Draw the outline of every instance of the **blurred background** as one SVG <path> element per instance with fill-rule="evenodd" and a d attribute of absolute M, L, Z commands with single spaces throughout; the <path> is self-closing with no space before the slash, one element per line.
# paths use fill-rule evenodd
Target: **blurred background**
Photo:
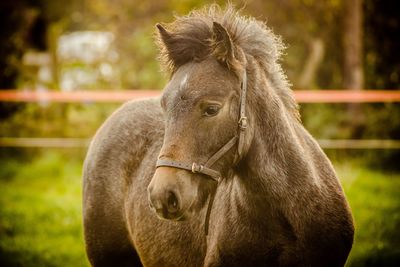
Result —
<path fill-rule="evenodd" d="M 133 0 L 15 0 L 0 2 L 0 262 L 0 266 L 88 266 L 84 250 L 81 219 L 81 168 L 89 140 L 101 124 L 128 96 L 112 100 L 112 96 L 129 91 L 132 97 L 141 92 L 145 95 L 162 89 L 168 78 L 159 69 L 154 41 L 155 22 L 172 22 L 174 14 L 181 15 L 215 1 L 178 0 L 139 1 Z M 347 266 L 400 266 L 400 27 L 400 19 L 397 2 L 393 0 L 268 0 L 233 1 L 243 12 L 264 21 L 289 45 L 281 62 L 297 94 L 306 93 L 301 102 L 302 120 L 306 127 L 320 143 L 335 165 L 353 211 L 356 225 L 355 242 Z M 360 100 L 369 90 L 378 90 L 372 101 Z M 312 101 L 309 95 L 329 92 L 324 99 Z M 334 101 L 337 89 L 350 93 Z M 79 95 L 82 91 L 93 94 L 87 97 L 67 98 L 72 95 Z M 216 1 L 223 6 L 226 1 Z M 95 98 L 102 93 L 103 99 Z"/>

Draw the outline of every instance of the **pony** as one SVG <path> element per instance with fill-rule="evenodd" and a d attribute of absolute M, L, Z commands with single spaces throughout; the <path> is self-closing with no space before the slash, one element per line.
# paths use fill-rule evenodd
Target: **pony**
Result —
<path fill-rule="evenodd" d="M 88 150 L 83 169 L 83 218 L 86 249 L 90 263 L 94 266 L 343 266 L 352 247 L 354 232 L 354 225 L 350 209 L 332 164 L 314 139 L 301 124 L 298 108 L 286 77 L 279 62 L 284 46 L 281 40 L 262 22 L 250 17 L 242 16 L 231 4 L 223 9 L 215 4 L 179 17 L 167 25 L 157 24 L 161 66 L 171 77 L 160 97 L 126 103 L 111 115 L 96 133 Z"/>

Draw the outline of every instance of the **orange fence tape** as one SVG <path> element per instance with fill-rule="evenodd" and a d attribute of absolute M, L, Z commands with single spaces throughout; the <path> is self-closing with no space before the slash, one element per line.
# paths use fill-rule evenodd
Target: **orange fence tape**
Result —
<path fill-rule="evenodd" d="M 38 91 L 16 90 L 0 90 L 0 101 L 7 102 L 51 102 L 74 103 L 109 102 L 124 102 L 130 100 L 157 96 L 162 93 L 158 90 L 143 90 L 99 91 L 74 91 L 70 92 L 54 91 Z M 360 91 L 344 90 L 321 90 L 317 91 L 309 90 L 295 90 L 294 93 L 296 100 L 301 103 L 359 103 L 400 102 L 400 90 L 364 90 Z"/>

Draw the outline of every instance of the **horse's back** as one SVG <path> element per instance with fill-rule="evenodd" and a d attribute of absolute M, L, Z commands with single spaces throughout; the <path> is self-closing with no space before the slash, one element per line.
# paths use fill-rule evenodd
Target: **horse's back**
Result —
<path fill-rule="evenodd" d="M 157 155 L 155 151 L 149 156 L 149 147 L 156 146 L 162 141 L 163 131 L 163 121 L 158 99 L 150 99 L 141 101 L 132 101 L 125 104 L 111 115 L 99 129 L 92 141 L 84 163 L 83 176 L 83 215 L 86 246 L 89 259 L 94 266 L 107 266 L 112 264 L 135 266 L 141 264 L 132 246 L 125 216 L 124 203 L 128 184 L 132 183 L 133 172 L 139 168 L 142 160 L 145 156 L 156 159 Z M 143 186 L 144 181 L 136 181 L 137 186 Z"/>

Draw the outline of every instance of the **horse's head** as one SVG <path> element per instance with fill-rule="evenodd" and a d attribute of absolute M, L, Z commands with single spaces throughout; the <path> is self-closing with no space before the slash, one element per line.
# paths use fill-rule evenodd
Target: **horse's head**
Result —
<path fill-rule="evenodd" d="M 189 165 L 193 162 L 203 164 L 217 151 L 238 134 L 238 124 L 239 108 L 244 56 L 239 60 L 237 54 L 241 52 L 234 45 L 227 31 L 219 24 L 215 23 L 211 26 L 203 25 L 205 29 L 198 29 L 197 34 L 205 36 L 197 40 L 191 36 L 182 36 L 182 33 L 168 32 L 158 24 L 161 39 L 166 55 L 174 68 L 172 77 L 163 92 L 161 99 L 161 104 L 165 117 L 165 131 L 164 142 L 159 155 L 159 160 L 168 160 Z M 148 193 L 150 205 L 162 219 L 183 220 L 203 207 L 215 183 L 209 176 L 201 173 L 192 172 L 188 169 L 168 166 L 158 166 L 151 182 L 148 187 Z M 233 165 L 239 149 L 236 144 L 229 149 L 213 164 L 212 169 L 216 170 L 224 176 Z"/>

